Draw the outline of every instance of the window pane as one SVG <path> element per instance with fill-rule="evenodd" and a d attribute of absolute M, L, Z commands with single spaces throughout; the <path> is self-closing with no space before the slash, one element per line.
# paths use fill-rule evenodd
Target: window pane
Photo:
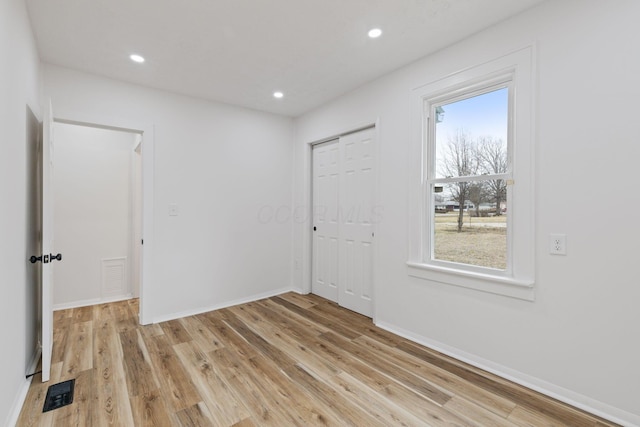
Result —
<path fill-rule="evenodd" d="M 434 259 L 497 269 L 506 270 L 507 264 L 507 236 L 506 183 L 502 180 L 487 180 L 433 185 L 435 210 L 434 219 Z"/>
<path fill-rule="evenodd" d="M 508 88 L 503 88 L 436 107 L 435 119 L 435 177 L 440 178 L 500 173 L 507 172 L 508 98 Z"/>

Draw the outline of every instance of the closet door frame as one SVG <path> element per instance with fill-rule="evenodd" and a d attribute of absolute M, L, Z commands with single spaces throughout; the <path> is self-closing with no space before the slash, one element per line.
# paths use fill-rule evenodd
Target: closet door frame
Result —
<path fill-rule="evenodd" d="M 372 128 L 374 141 L 374 197 L 373 204 L 376 210 L 376 219 L 372 225 L 372 230 L 378 241 L 377 234 L 378 223 L 384 219 L 384 210 L 379 202 L 380 181 L 379 172 L 380 156 L 379 119 L 351 127 L 327 137 L 310 142 L 305 144 L 305 162 L 304 203 L 305 208 L 298 210 L 294 217 L 302 226 L 302 256 L 300 264 L 302 279 L 302 293 L 312 293 L 313 273 L 312 269 L 313 257 L 313 228 L 314 224 L 313 211 L 313 146 L 320 144 L 351 134 Z M 376 307 L 375 303 L 376 293 L 376 280 L 378 276 L 378 261 L 379 245 L 374 243 L 372 265 L 371 286 L 373 290 L 371 316 L 375 324 L 376 314 Z M 299 259 L 294 259 L 294 270 L 299 266 Z"/>

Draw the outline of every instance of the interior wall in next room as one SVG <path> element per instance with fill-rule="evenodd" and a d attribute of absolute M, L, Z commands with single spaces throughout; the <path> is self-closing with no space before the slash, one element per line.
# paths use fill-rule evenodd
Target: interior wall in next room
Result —
<path fill-rule="evenodd" d="M 56 250 L 63 254 L 63 261 L 55 263 L 54 306 L 58 308 L 83 305 L 132 296 L 131 276 L 133 253 L 132 247 L 134 226 L 133 216 L 134 178 L 138 174 L 135 170 L 134 152 L 139 135 L 134 133 L 61 123 L 55 123 L 54 128 L 55 158 L 54 177 L 54 227 Z"/>

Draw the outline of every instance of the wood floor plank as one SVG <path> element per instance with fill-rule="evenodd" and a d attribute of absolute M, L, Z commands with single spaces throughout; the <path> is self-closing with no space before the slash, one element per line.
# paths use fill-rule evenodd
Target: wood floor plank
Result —
<path fill-rule="evenodd" d="M 559 427 L 564 425 L 555 420 L 541 414 L 532 412 L 524 408 L 517 406 L 512 412 L 507 419 L 514 424 L 520 427 Z"/>
<path fill-rule="evenodd" d="M 110 318 L 103 318 L 95 321 L 93 346 L 94 368 L 94 385 L 99 392 L 95 394 L 92 406 L 92 426 L 98 427 L 120 425 L 132 425 L 133 419 L 128 393 L 123 393 L 126 389 L 126 382 L 124 370 L 122 363 L 123 357 L 121 345 L 113 323 Z"/>
<path fill-rule="evenodd" d="M 324 333 L 320 338 L 339 346 L 362 361 L 372 366 L 377 370 L 421 395 L 439 405 L 446 403 L 452 396 L 423 378 L 418 377 L 413 373 L 406 370 L 394 364 L 391 359 L 385 359 L 371 351 L 363 348 L 332 333 Z"/>
<path fill-rule="evenodd" d="M 298 294 L 294 292 L 287 292 L 287 293 L 279 295 L 279 297 L 288 301 L 304 309 L 308 309 L 316 305 L 316 303 L 302 295 Z"/>
<path fill-rule="evenodd" d="M 232 425 L 234 426 L 231 427 L 257 427 L 257 423 L 256 425 L 250 418 L 248 418 Z"/>
<path fill-rule="evenodd" d="M 571 426 L 585 422 L 585 417 L 591 423 L 596 422 L 596 418 L 542 395 L 488 373 L 484 373 L 477 368 L 470 366 L 458 361 L 453 361 L 451 358 L 408 341 L 404 341 L 396 347 L 402 350 L 424 360 L 461 378 L 468 382 L 512 401 L 520 406 L 554 419 L 561 423 Z"/>
<path fill-rule="evenodd" d="M 346 372 L 372 387 L 381 389 L 390 384 L 393 380 L 375 369 L 359 359 L 352 357 L 348 352 L 341 348 L 341 342 L 337 345 L 322 339 L 318 336 L 306 336 L 304 341 L 306 346 L 310 351 L 314 352 L 342 371 Z M 301 363 L 304 365 L 304 359 Z"/>
<path fill-rule="evenodd" d="M 221 367 L 221 372 L 226 381 L 231 385 L 238 397 L 246 402 L 246 406 L 252 415 L 258 425 L 273 426 L 299 425 L 303 422 L 296 414 L 292 414 L 286 411 L 286 403 L 278 400 L 277 396 L 269 391 L 265 391 L 261 384 L 260 380 L 239 361 L 242 360 L 226 346 L 226 347 L 213 351 L 209 354 L 213 359 L 215 364 Z"/>
<path fill-rule="evenodd" d="M 47 391 L 47 387 L 41 383 L 41 377 L 38 373 L 33 379 L 33 381 L 25 398 L 24 405 L 18 420 L 17 425 L 28 427 L 39 425 L 44 425 L 51 426 L 52 418 L 49 420 L 45 420 L 43 415 L 41 414 Z"/>
<path fill-rule="evenodd" d="M 210 412 L 206 405 L 202 402 L 184 409 L 176 413 L 176 417 L 181 426 L 186 427 L 213 427 L 216 425 L 213 420 Z"/>
<path fill-rule="evenodd" d="M 146 341 L 147 346 L 154 371 L 160 385 L 160 390 L 165 399 L 165 403 L 169 408 L 170 412 L 176 412 L 194 405 L 202 400 L 191 379 L 187 374 L 184 367 L 180 362 L 171 345 L 166 335 L 153 337 Z"/>
<path fill-rule="evenodd" d="M 138 329 L 139 323 L 137 313 L 132 312 L 131 308 L 127 301 L 119 301 L 114 303 L 111 307 L 112 317 L 116 324 L 116 328 L 118 332 L 124 332 Z"/>
<path fill-rule="evenodd" d="M 93 386 L 93 369 L 89 369 L 76 374 L 75 378 L 74 399 L 74 404 L 68 405 L 55 410 L 53 426 L 88 426 L 92 425 L 92 407 L 91 403 L 96 392 Z"/>
<path fill-rule="evenodd" d="M 129 308 L 129 310 L 132 315 L 135 319 L 139 319 L 140 305 L 140 299 L 138 298 L 133 298 L 123 301 L 126 302 Z"/>
<path fill-rule="evenodd" d="M 353 341 L 355 345 L 361 345 L 369 349 L 377 354 L 382 355 L 394 361 L 394 363 L 408 371 L 414 372 L 418 372 L 424 377 L 428 377 L 430 382 L 452 395 L 459 395 L 478 404 L 503 417 L 508 417 L 516 406 L 514 402 L 469 383 L 441 369 L 437 368 L 394 347 L 388 347 L 367 336 L 362 336 Z"/>
<path fill-rule="evenodd" d="M 296 360 L 278 348 L 248 327 L 235 313 L 243 310 L 225 309 L 226 322 L 255 347 L 259 349 L 262 355 L 281 370 L 290 375 L 295 374 L 293 379 L 301 386 L 301 393 L 308 392 L 309 381 L 313 382 L 313 391 L 322 390 L 328 393 L 329 389 L 312 375 L 302 375 L 302 371 L 309 374 L 309 370 L 301 366 L 296 366 Z M 336 416 L 342 417 L 341 421 L 345 421 L 345 414 L 352 416 L 357 415 L 356 420 L 363 420 L 361 411 L 354 405 L 341 407 L 334 401 L 332 405 L 327 405 L 325 400 L 319 399 L 315 392 L 310 396 L 316 403 L 315 407 L 307 405 L 304 400 L 298 400 L 296 392 L 283 381 L 277 381 L 280 377 L 278 372 L 271 370 L 271 375 L 265 376 L 274 382 L 275 389 L 280 391 L 281 395 L 285 396 L 289 402 L 294 403 L 294 407 L 304 420 L 306 424 L 311 423 L 320 423 L 336 424 L 330 420 Z M 254 357 L 248 361 L 256 371 L 265 373 L 269 371 L 269 364 L 264 362 L 261 357 Z M 260 319 L 249 317 L 255 321 Z M 310 359 L 305 358 L 305 363 Z M 256 323 L 250 323 L 255 327 Z"/>
<path fill-rule="evenodd" d="M 364 410 L 360 407 L 349 402 L 342 398 L 336 389 L 316 378 L 301 365 L 296 365 L 288 368 L 285 372 L 291 379 L 312 395 L 315 400 L 322 403 L 332 411 L 340 420 L 342 425 L 361 426 L 371 426 L 382 425 L 368 410 Z"/>
<path fill-rule="evenodd" d="M 446 409 L 456 414 L 467 421 L 471 425 L 480 427 L 482 426 L 511 427 L 515 425 L 505 418 L 499 416 L 488 410 L 461 397 L 455 396 L 447 402 L 444 406 Z"/>
<path fill-rule="evenodd" d="M 348 327 L 346 327 L 338 321 L 332 320 L 311 310 L 306 310 L 280 297 L 272 297 L 271 300 L 281 305 L 291 311 L 301 316 L 326 327 L 330 330 L 347 338 L 352 339 L 360 336 L 360 333 Z"/>
<path fill-rule="evenodd" d="M 307 348 L 303 341 L 294 338 L 292 335 L 302 335 L 297 329 L 287 328 L 283 329 L 275 326 L 258 311 L 258 306 L 254 305 L 250 307 L 248 306 L 243 310 L 239 310 L 235 313 L 247 323 L 252 319 L 260 319 L 252 324 L 252 328 L 262 336 L 277 347 L 283 350 L 297 361 L 304 360 L 305 366 L 312 369 L 315 373 L 319 374 L 324 378 L 339 374 L 341 370 L 329 360 L 320 356 L 310 349 Z M 246 317 L 250 314 L 254 315 L 251 317 Z"/>
<path fill-rule="evenodd" d="M 135 427 L 170 427 L 175 425 L 174 416 L 168 410 L 167 405 L 165 405 L 163 399 L 159 390 L 148 391 L 143 394 L 130 397 L 131 406 L 134 420 Z"/>
<path fill-rule="evenodd" d="M 302 343 L 306 353 L 313 354 L 323 360 L 325 364 L 330 366 L 334 369 L 347 372 L 359 380 L 364 382 L 373 387 L 380 390 L 389 385 L 392 380 L 371 367 L 366 363 L 354 358 L 341 348 L 341 342 L 336 345 L 320 339 L 320 335 L 327 331 L 320 330 L 317 334 L 315 329 L 292 322 L 287 322 L 286 327 L 282 329 L 288 335 L 295 338 L 297 342 Z M 259 301 L 265 303 L 266 307 L 259 305 L 253 307 L 259 310 L 269 310 L 280 306 L 273 307 L 268 301 Z M 309 358 L 299 359 L 304 361 L 303 365 L 308 365 Z M 276 323 L 282 326 L 282 320 Z"/>
<path fill-rule="evenodd" d="M 379 425 L 390 426 L 428 426 L 427 420 L 421 420 L 411 412 L 395 404 L 373 389 L 360 382 L 346 373 L 342 373 L 330 379 L 330 384 L 344 396 L 347 400 L 352 401 L 365 410 L 378 421 Z"/>
<path fill-rule="evenodd" d="M 72 321 L 72 317 L 61 317 L 56 324 L 54 320 L 53 343 L 53 347 L 51 359 L 52 364 L 63 361 L 66 348 L 67 348 L 67 338 L 70 333 L 70 328 Z"/>
<path fill-rule="evenodd" d="M 345 424 L 345 418 L 339 417 L 335 412 L 335 402 L 328 406 L 324 401 L 314 399 L 315 395 L 313 395 L 307 387 L 301 387 L 299 383 L 292 382 L 290 377 L 285 373 L 293 366 L 288 364 L 284 366 L 280 365 L 277 361 L 268 359 L 261 354 L 247 361 L 247 365 L 265 382 L 265 389 L 270 389 L 286 402 L 289 412 L 294 412 L 299 416 L 302 421 L 302 425 L 334 425 L 336 426 Z"/>
<path fill-rule="evenodd" d="M 273 319 L 271 320 L 277 324 L 286 320 L 287 324 L 295 324 L 316 335 L 329 331 L 330 329 L 327 327 L 312 321 L 309 319 L 298 313 L 292 312 L 282 305 L 277 303 L 270 299 L 263 299 L 265 300 L 260 300 L 254 303 L 259 309 L 263 307 L 269 309 L 270 311 L 279 315 L 278 319 Z M 281 325 L 284 327 L 287 325 Z"/>
<path fill-rule="evenodd" d="M 123 356 L 123 365 L 125 369 L 127 384 L 127 389 L 130 396 L 135 397 L 140 396 L 147 397 L 136 402 L 139 408 L 145 408 L 149 403 L 153 403 L 155 398 L 155 393 L 159 388 L 159 384 L 152 369 L 151 363 L 146 346 L 139 331 L 132 330 L 119 333 Z"/>
<path fill-rule="evenodd" d="M 49 386 L 57 382 L 61 375 L 63 362 L 58 362 L 51 365 L 50 381 L 46 383 L 42 383 L 42 378 L 40 372 L 32 377 L 32 382 L 26 397 L 25 402 L 16 426 L 28 426 L 49 427 L 53 426 L 54 418 L 55 413 L 50 411 L 45 413 L 42 412 L 47 392 Z M 41 364 L 37 369 L 41 370 Z"/>
<path fill-rule="evenodd" d="M 58 324 L 60 322 L 64 319 L 67 318 L 71 318 L 73 313 L 73 309 L 65 309 L 61 310 L 55 310 L 53 313 L 53 319 L 54 325 Z"/>
<path fill-rule="evenodd" d="M 235 424 L 250 416 L 249 412 L 246 407 L 222 377 L 218 368 L 214 365 L 213 361 L 201 347 L 195 342 L 187 342 L 174 346 L 174 350 L 186 368 L 187 372 L 210 411 L 214 424 L 226 426 Z"/>
<path fill-rule="evenodd" d="M 464 420 L 453 413 L 405 387 L 394 382 L 380 390 L 380 394 L 397 405 L 415 414 L 421 420 L 425 421 L 430 425 L 435 427 L 454 426 L 466 426 L 467 424 Z"/>
<path fill-rule="evenodd" d="M 161 324 L 155 323 L 157 324 L 143 325 L 139 325 L 137 329 L 139 330 L 141 334 L 145 339 L 156 336 L 163 335 L 164 335 L 164 331 L 160 325 Z"/>
<path fill-rule="evenodd" d="M 70 339 L 66 339 L 68 344 L 65 350 L 63 361 L 63 365 L 62 378 L 67 379 L 73 378 L 81 372 L 92 369 L 93 368 L 92 345 L 92 339 L 93 335 L 92 330 L 93 325 L 92 321 L 71 323 L 69 330 Z"/>
<path fill-rule="evenodd" d="M 327 424 L 338 425 L 339 423 L 330 412 L 330 408 L 326 408 L 321 405 L 308 405 L 305 399 L 299 399 L 299 395 L 305 394 L 305 389 L 301 390 L 292 385 L 283 377 L 282 372 L 296 363 L 294 359 L 270 343 L 246 325 L 235 313 L 233 309 L 220 310 L 224 316 L 225 322 L 230 326 L 249 343 L 259 350 L 260 354 L 240 362 L 245 364 L 245 368 L 258 374 L 250 379 L 259 387 L 263 387 L 264 390 L 273 390 L 277 399 L 286 399 L 289 414 L 294 415 L 305 425 L 323 425 Z"/>
<path fill-rule="evenodd" d="M 17 426 L 223 426 L 251 427 L 262 426 L 391 426 L 529 426 L 612 427 L 611 423 L 376 327 L 370 320 L 314 295 L 286 294 L 159 324 L 140 326 L 138 320 L 139 301 L 130 300 L 54 312 L 54 345 L 50 381 L 43 385 L 38 374 L 33 378 Z M 72 404 L 46 413 L 41 413 L 47 389 L 51 384 L 76 377 L 76 396 Z"/>
<path fill-rule="evenodd" d="M 371 319 L 357 313 L 351 312 L 340 307 L 336 304 L 325 299 L 323 303 L 316 303 L 312 308 L 312 310 L 330 319 L 334 319 L 340 322 L 347 327 L 352 327 L 356 326 L 358 332 L 387 345 L 394 346 L 401 342 L 402 338 L 375 326 L 371 321 Z"/>
<path fill-rule="evenodd" d="M 229 309 L 222 310 L 226 316 L 226 323 L 231 327 L 251 345 L 255 348 L 262 354 L 274 361 L 279 365 L 284 368 L 295 364 L 295 360 L 279 349 L 271 344 L 261 336 L 255 332 L 249 327 Z"/>
<path fill-rule="evenodd" d="M 258 301 L 252 304 L 251 308 L 256 311 L 267 321 L 275 327 L 286 330 L 291 334 L 293 338 L 304 342 L 305 337 L 316 337 L 325 332 L 328 332 L 330 329 L 314 322 L 288 310 L 282 306 L 268 299 Z"/>
<path fill-rule="evenodd" d="M 103 304 L 97 304 L 92 306 L 93 310 L 93 320 L 97 321 L 106 320 L 113 320 L 117 318 L 117 317 L 113 315 L 113 305 L 108 303 Z"/>
<path fill-rule="evenodd" d="M 179 320 L 173 320 L 169 321 L 160 323 L 160 326 L 163 330 L 166 337 L 170 344 L 178 344 L 189 341 L 193 339 Z"/>
<path fill-rule="evenodd" d="M 224 347 L 230 346 L 241 356 L 249 358 L 258 354 L 257 350 L 246 342 L 245 340 L 226 324 L 222 315 L 219 311 L 209 312 L 202 315 L 195 316 L 207 326 L 211 328 L 214 334 L 219 337 Z"/>
<path fill-rule="evenodd" d="M 221 340 L 208 328 L 203 324 L 201 320 L 192 316 L 184 318 L 178 320 L 186 331 L 187 330 L 192 339 L 196 342 L 202 351 L 209 352 L 222 347 Z"/>
<path fill-rule="evenodd" d="M 93 306 L 86 306 L 84 307 L 79 307 L 72 309 L 72 323 L 81 323 L 88 322 L 93 320 Z"/>
<path fill-rule="evenodd" d="M 304 349 L 304 358 L 299 359 L 304 361 L 305 366 L 316 367 L 318 374 L 326 371 L 309 362 L 308 354 L 312 354 L 320 359 L 331 370 L 344 371 L 361 381 L 379 390 L 388 385 L 392 380 L 358 359 L 353 358 L 338 345 L 334 345 L 318 338 L 320 334 L 327 331 L 321 330 L 317 333 L 303 325 L 287 320 L 286 322 L 277 318 L 282 314 L 272 312 L 272 317 L 268 318 L 280 325 L 287 325 L 281 329 L 283 339 L 288 339 Z M 265 303 L 265 306 L 257 305 L 251 306 L 262 313 L 268 313 L 273 307 L 266 301 L 259 301 Z"/>

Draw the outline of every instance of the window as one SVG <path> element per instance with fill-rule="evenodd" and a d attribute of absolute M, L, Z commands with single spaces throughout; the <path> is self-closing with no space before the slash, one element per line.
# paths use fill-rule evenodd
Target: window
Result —
<path fill-rule="evenodd" d="M 533 300 L 534 244 L 533 222 L 532 63 L 532 48 L 527 48 L 487 63 L 447 77 L 414 90 L 414 173 L 412 177 L 411 234 L 409 274 L 421 278 L 529 300 Z"/>
<path fill-rule="evenodd" d="M 507 250 L 507 221 L 510 213 L 507 209 L 507 183 L 511 181 L 511 165 L 509 161 L 508 125 L 510 112 L 509 91 L 510 80 L 506 76 L 505 81 L 488 87 L 483 84 L 479 90 L 470 90 L 463 94 L 425 102 L 425 109 L 431 109 L 429 128 L 426 135 L 427 154 L 425 159 L 426 185 L 429 192 L 428 205 L 434 208 L 427 211 L 427 229 L 432 243 L 430 257 L 431 261 L 454 263 L 506 271 L 510 262 Z"/>

